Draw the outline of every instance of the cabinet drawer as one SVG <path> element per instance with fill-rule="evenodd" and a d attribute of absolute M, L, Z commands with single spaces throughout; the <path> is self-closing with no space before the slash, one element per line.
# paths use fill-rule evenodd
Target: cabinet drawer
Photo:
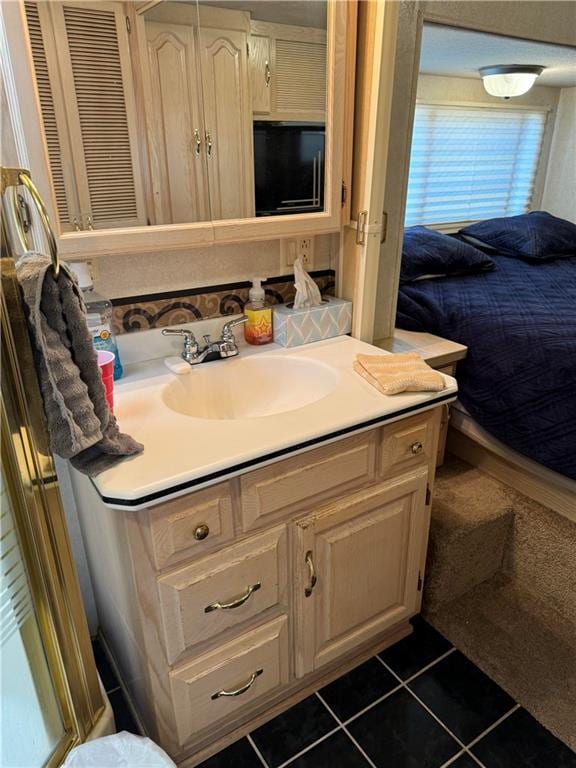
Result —
<path fill-rule="evenodd" d="M 381 441 L 380 474 L 384 477 L 389 473 L 402 472 L 422 464 L 428 464 L 435 451 L 437 412 L 433 411 L 395 422 L 382 428 Z"/>
<path fill-rule="evenodd" d="M 288 630 L 288 621 L 285 615 L 274 620 L 174 670 L 169 674 L 179 743 L 183 745 L 199 732 L 269 694 L 289 681 Z"/>
<path fill-rule="evenodd" d="M 285 608 L 287 587 L 287 534 L 285 526 L 280 526 L 158 578 L 160 609 L 168 661 L 171 665 L 190 647 L 214 637 L 230 628 L 252 620 L 274 606 Z"/>
<path fill-rule="evenodd" d="M 314 503 L 331 499 L 371 481 L 375 474 L 376 431 L 356 436 L 300 455 L 252 472 L 241 477 L 241 527 L 246 531 L 265 525 L 282 515 L 298 511 Z"/>
<path fill-rule="evenodd" d="M 231 489 L 229 483 L 224 483 L 188 495 L 151 509 L 149 513 L 149 522 L 152 548 L 155 566 L 160 570 L 178 563 L 185 559 L 203 554 L 230 541 L 234 533 Z"/>

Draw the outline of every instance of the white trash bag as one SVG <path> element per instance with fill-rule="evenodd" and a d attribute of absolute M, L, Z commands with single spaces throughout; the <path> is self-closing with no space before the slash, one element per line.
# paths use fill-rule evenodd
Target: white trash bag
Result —
<path fill-rule="evenodd" d="M 175 764 L 161 748 L 148 738 L 122 731 L 116 734 L 99 738 L 85 743 L 71 750 L 62 768 L 176 768 Z"/>

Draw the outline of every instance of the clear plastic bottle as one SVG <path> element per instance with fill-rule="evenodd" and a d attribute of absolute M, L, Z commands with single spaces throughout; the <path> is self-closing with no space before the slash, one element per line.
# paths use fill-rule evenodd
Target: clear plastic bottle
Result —
<path fill-rule="evenodd" d="M 76 262 L 69 265 L 77 278 L 79 286 L 82 291 L 87 310 L 87 322 L 92 338 L 94 346 L 97 350 L 106 350 L 114 353 L 115 357 L 114 366 L 114 380 L 121 378 L 123 370 L 118 351 L 116 340 L 112 330 L 112 317 L 113 307 L 111 301 L 94 291 L 93 282 L 89 266 L 86 262 Z"/>

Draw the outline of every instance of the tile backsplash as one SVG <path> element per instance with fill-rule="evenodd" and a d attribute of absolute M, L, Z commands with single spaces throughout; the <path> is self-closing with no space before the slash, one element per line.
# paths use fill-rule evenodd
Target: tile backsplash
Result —
<path fill-rule="evenodd" d="M 114 333 L 122 334 L 187 323 L 191 321 L 241 313 L 248 298 L 248 292 L 251 284 L 248 280 L 230 283 L 149 294 L 112 299 Z M 294 275 L 283 275 L 271 278 L 264 283 L 267 301 L 271 304 L 289 303 L 295 298 Z M 309 272 L 324 295 L 334 295 L 335 281 L 335 271 L 330 269 Z"/>

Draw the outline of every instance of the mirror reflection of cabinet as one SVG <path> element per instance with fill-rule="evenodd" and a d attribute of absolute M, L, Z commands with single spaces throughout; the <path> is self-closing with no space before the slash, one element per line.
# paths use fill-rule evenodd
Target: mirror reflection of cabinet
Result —
<path fill-rule="evenodd" d="M 247 33 L 236 29 L 206 28 L 205 13 L 201 13 L 200 41 L 204 102 L 206 152 L 210 192 L 212 219 L 232 219 L 254 216 L 254 197 L 251 107 L 248 70 Z"/>
<path fill-rule="evenodd" d="M 33 113 L 23 132 L 34 147 L 32 168 L 56 225 L 62 257 L 92 257 L 102 253 L 181 248 L 202 244 L 335 231 L 342 225 L 342 184 L 349 181 L 349 150 L 343 144 L 351 135 L 356 2 L 279 0 L 272 4 L 238 0 L 149 0 L 142 2 L 59 0 L 48 3 L 17 0 L 26 10 L 27 28 L 16 18 L 9 31 L 11 53 L 22 74 L 21 87 L 32 95 Z M 266 144 L 266 166 L 261 165 L 255 139 Z M 267 182 L 284 178 L 283 189 Z"/>
<path fill-rule="evenodd" d="M 68 2 L 25 3 L 56 198 L 60 222 L 63 229 L 73 230 L 135 226 L 146 224 L 146 217 L 142 176 L 138 152 L 137 121 L 126 23 L 121 3 L 107 2 Z M 95 86 L 102 97 L 99 104 L 93 100 Z"/>
<path fill-rule="evenodd" d="M 259 120 L 268 119 L 272 120 L 324 122 L 326 113 L 326 29 L 256 21 L 251 21 L 250 58 L 252 93 L 252 108 Z"/>
<path fill-rule="evenodd" d="M 253 165 L 248 79 L 247 46 L 248 15 L 242 12 L 203 8 L 199 27 L 197 8 L 178 2 L 166 2 L 139 17 L 137 30 L 147 49 L 142 52 L 142 81 L 145 97 L 145 116 L 148 129 L 148 151 L 155 224 L 166 224 L 254 216 Z"/>
<path fill-rule="evenodd" d="M 207 182 L 202 152 L 203 121 L 200 98 L 201 77 L 197 67 L 196 43 L 190 26 L 151 21 L 143 24 L 146 43 L 147 68 L 144 72 L 143 82 L 148 140 L 148 151 L 153 201 L 153 220 L 155 224 L 204 221 L 210 218 Z M 162 104 L 162 110 L 155 108 L 156 104 Z"/>

